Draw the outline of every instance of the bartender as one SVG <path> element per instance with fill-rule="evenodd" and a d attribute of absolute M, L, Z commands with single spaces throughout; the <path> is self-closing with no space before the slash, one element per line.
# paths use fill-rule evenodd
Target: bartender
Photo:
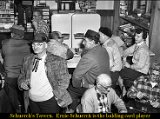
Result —
<path fill-rule="evenodd" d="M 33 18 L 32 22 L 34 29 L 34 33 L 45 33 L 48 37 L 49 33 L 49 27 L 47 23 L 43 20 L 42 16 L 42 12 L 37 10 L 33 12 Z"/>

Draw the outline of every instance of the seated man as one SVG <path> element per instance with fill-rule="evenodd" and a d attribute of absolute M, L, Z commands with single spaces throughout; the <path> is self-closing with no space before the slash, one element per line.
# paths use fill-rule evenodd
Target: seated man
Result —
<path fill-rule="evenodd" d="M 100 41 L 102 45 L 102 47 L 104 47 L 107 51 L 109 55 L 110 69 L 111 76 L 112 82 L 112 88 L 116 89 L 114 88 L 116 88 L 116 84 L 118 80 L 119 76 L 119 71 L 121 71 L 122 67 L 121 53 L 120 52 L 118 44 L 111 38 L 112 34 L 112 33 L 111 29 L 110 29 L 106 27 L 100 27 L 99 31 L 100 37 Z"/>
<path fill-rule="evenodd" d="M 111 113 L 111 104 L 114 104 L 117 108 L 119 113 L 127 113 L 127 110 L 125 105 L 123 101 L 118 96 L 114 90 L 114 89 L 111 88 L 111 84 L 112 82 L 110 76 L 106 74 L 100 74 L 97 78 L 95 86 L 87 90 L 86 91 L 83 96 L 81 100 L 82 108 L 82 112 L 85 113 Z"/>
<path fill-rule="evenodd" d="M 53 54 L 61 57 L 68 60 L 68 59 L 72 59 L 74 55 L 72 51 L 70 50 L 68 45 L 64 43 L 63 42 L 64 39 L 63 38 L 62 34 L 58 31 L 53 31 L 51 34 L 51 38 L 49 43 L 48 44 L 48 49 L 47 47 L 48 52 L 51 52 Z"/>
<path fill-rule="evenodd" d="M 153 65 L 151 69 L 150 74 L 147 76 L 141 76 L 136 80 L 134 82 L 133 86 L 128 90 L 127 95 L 128 97 L 138 99 L 143 103 L 148 102 L 150 102 L 150 106 L 151 105 L 155 108 L 160 108 L 160 85 L 159 81 L 160 73 L 160 66 Z"/>
<path fill-rule="evenodd" d="M 126 48 L 126 46 L 124 42 L 121 38 L 120 36 L 115 36 L 117 35 L 112 34 L 111 40 L 112 38 L 117 44 L 119 48 L 121 55 L 122 56 L 124 51 Z"/>
<path fill-rule="evenodd" d="M 145 42 L 145 40 L 147 36 L 147 32 L 142 29 L 139 29 L 139 28 L 135 30 L 135 44 L 131 46 L 124 51 L 124 58 L 125 60 L 127 56 L 133 56 L 132 60 L 133 64 L 129 64 L 128 62 L 124 60 L 124 67 L 120 72 L 120 76 L 122 80 L 120 81 L 122 86 L 123 84 L 123 78 L 125 81 L 128 80 L 133 81 L 139 77 L 139 76 L 146 75 L 148 73 L 150 64 L 150 58 L 149 49 Z M 123 97 L 126 93 L 125 87 L 123 85 L 123 95 L 122 93 Z M 133 84 L 129 85 L 127 86 L 129 87 Z"/>
<path fill-rule="evenodd" d="M 75 111 L 75 110 L 79 103 L 79 98 L 80 100 L 82 96 L 86 89 L 93 87 L 95 85 L 97 76 L 102 73 L 106 73 L 106 74 L 110 75 L 109 62 L 109 56 L 105 48 L 101 47 L 99 43 L 100 42 L 99 37 L 100 37 L 98 33 L 95 31 L 88 29 L 86 33 L 85 34 L 85 42 L 84 40 L 85 49 L 88 51 L 85 53 L 83 53 L 83 55 L 73 73 L 72 80 L 72 82 L 68 89 L 72 97 L 73 101 L 69 108 L 72 112 Z"/>

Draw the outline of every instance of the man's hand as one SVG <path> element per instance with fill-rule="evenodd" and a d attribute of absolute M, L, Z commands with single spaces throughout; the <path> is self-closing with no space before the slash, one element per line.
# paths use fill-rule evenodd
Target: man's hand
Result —
<path fill-rule="evenodd" d="M 139 91 L 136 96 L 138 99 L 141 99 L 146 95 L 140 91 Z"/>
<path fill-rule="evenodd" d="M 25 90 L 29 90 L 30 89 L 29 82 L 30 81 L 26 81 L 21 83 L 21 88 Z"/>
<path fill-rule="evenodd" d="M 130 64 L 127 62 L 125 62 L 124 66 L 128 68 L 130 68 Z"/>
<path fill-rule="evenodd" d="M 155 108 L 159 108 L 160 104 L 159 102 L 155 101 L 151 101 L 150 104 Z"/>

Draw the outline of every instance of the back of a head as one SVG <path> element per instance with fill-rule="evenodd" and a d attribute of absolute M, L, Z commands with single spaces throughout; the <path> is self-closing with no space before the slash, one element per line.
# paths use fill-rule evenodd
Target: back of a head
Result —
<path fill-rule="evenodd" d="M 51 40 L 52 39 L 56 39 L 54 40 L 61 38 L 62 38 L 62 34 L 58 31 L 53 31 L 50 35 Z"/>
<path fill-rule="evenodd" d="M 16 35 L 20 35 L 18 36 L 22 37 L 24 36 L 24 32 L 25 30 L 23 26 L 19 25 L 13 25 L 10 29 L 12 34 L 13 33 Z"/>
<path fill-rule="evenodd" d="M 48 42 L 49 40 L 46 34 L 44 33 L 36 33 L 34 37 L 34 40 L 31 42 Z"/>
<path fill-rule="evenodd" d="M 95 42 L 95 44 L 97 44 L 101 41 L 99 41 L 100 36 L 99 33 L 98 33 L 95 31 L 90 29 L 86 31 L 88 32 L 85 33 L 85 37 L 91 39 L 89 40 L 94 40 Z"/>
<path fill-rule="evenodd" d="M 113 36 L 112 35 L 112 33 L 111 29 L 110 29 L 107 27 L 100 27 L 99 30 L 100 32 L 109 37 Z"/>
<path fill-rule="evenodd" d="M 107 74 L 101 74 L 98 76 L 97 77 L 96 83 L 104 86 L 111 86 L 112 82 L 111 77 Z"/>

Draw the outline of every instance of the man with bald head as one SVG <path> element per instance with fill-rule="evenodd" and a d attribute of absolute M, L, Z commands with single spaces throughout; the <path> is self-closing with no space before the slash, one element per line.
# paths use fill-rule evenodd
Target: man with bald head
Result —
<path fill-rule="evenodd" d="M 82 108 L 82 112 L 85 113 L 111 113 L 111 104 L 114 104 L 117 108 L 119 113 L 127 113 L 127 110 L 125 105 L 123 101 L 118 96 L 114 90 L 114 89 L 111 88 L 112 82 L 110 76 L 106 74 L 101 74 L 97 76 L 96 85 L 93 87 L 87 90 L 86 91 L 83 96 L 81 100 Z"/>

